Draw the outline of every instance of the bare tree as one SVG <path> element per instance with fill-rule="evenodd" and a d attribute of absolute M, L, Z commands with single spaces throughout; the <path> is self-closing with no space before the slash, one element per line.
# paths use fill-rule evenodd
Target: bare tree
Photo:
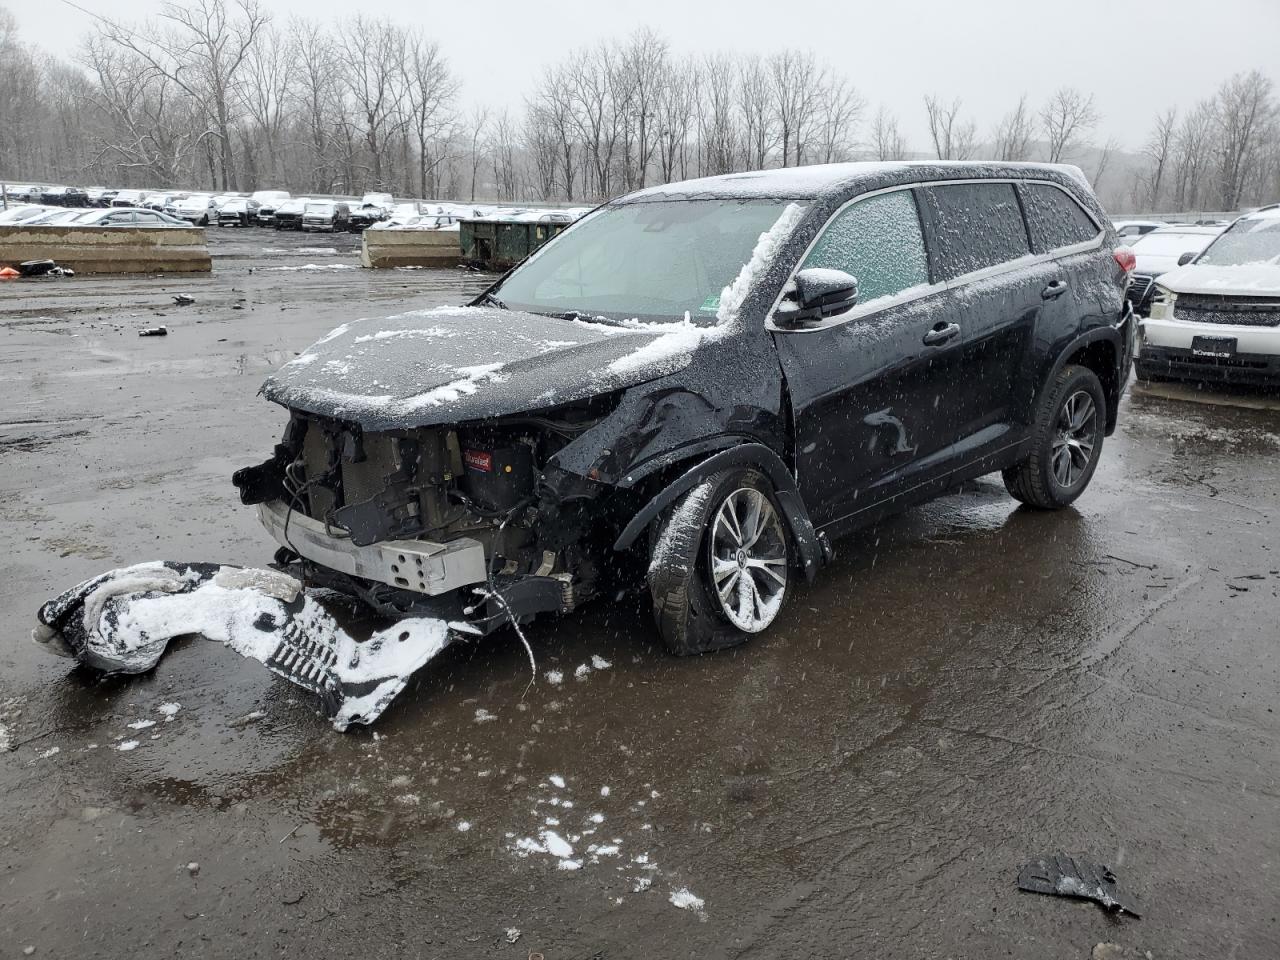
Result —
<path fill-rule="evenodd" d="M 931 137 L 937 157 L 941 160 L 965 160 L 971 158 L 976 145 L 976 125 L 972 121 L 966 122 L 959 119 L 963 101 L 958 97 L 949 104 L 945 104 L 935 95 L 928 95 L 924 97 Z"/>
<path fill-rule="evenodd" d="M 1103 177 L 1108 171 L 1116 152 L 1120 149 L 1120 145 L 1115 138 L 1109 138 L 1099 152 L 1095 163 L 1092 178 L 1092 184 L 1096 192 L 1101 192 Z"/>
<path fill-rule="evenodd" d="M 403 65 L 406 90 L 406 102 L 417 147 L 418 187 L 420 196 L 426 197 L 434 193 L 429 188 L 429 177 L 433 179 L 435 170 L 445 157 L 444 151 L 436 149 L 438 140 L 453 120 L 453 104 L 458 92 L 458 84 L 436 42 L 428 40 L 415 31 L 406 40 L 406 58 Z"/>
<path fill-rule="evenodd" d="M 802 163 L 808 130 L 813 118 L 822 77 L 812 55 L 797 50 L 785 50 L 770 57 L 768 63 L 771 80 L 778 134 L 780 138 L 782 150 L 781 162 L 782 166 Z"/>
<path fill-rule="evenodd" d="M 224 0 L 193 0 L 183 3 L 164 0 L 155 20 L 137 30 L 96 15 L 101 37 L 132 52 L 189 97 L 191 105 L 208 111 L 218 146 L 218 170 L 221 188 L 231 190 L 236 184 L 232 134 L 238 98 L 236 88 L 249 52 L 270 19 L 255 0 L 234 0 L 232 7 Z"/>
<path fill-rule="evenodd" d="M 1092 94 L 1087 96 L 1070 86 L 1057 89 L 1040 111 L 1042 130 L 1047 142 L 1049 163 L 1059 163 L 1071 155 L 1079 145 L 1080 139 L 1088 134 L 1099 121 Z"/>
<path fill-rule="evenodd" d="M 1272 99 L 1272 81 L 1258 70 L 1233 76 L 1221 86 L 1214 101 L 1214 118 L 1216 131 L 1219 174 L 1218 195 L 1221 209 L 1232 210 L 1239 205 L 1247 182 L 1259 160 L 1263 132 L 1268 130 L 1276 113 L 1276 107 Z"/>
<path fill-rule="evenodd" d="M 260 40 L 250 47 L 245 60 L 243 81 L 238 86 L 240 100 L 252 123 L 252 142 L 264 145 L 267 153 L 267 168 L 271 183 L 283 183 L 286 176 L 280 154 L 288 114 L 295 62 L 287 45 L 269 23 L 260 33 Z"/>
<path fill-rule="evenodd" d="M 659 175 L 664 183 L 687 175 L 687 151 L 688 141 L 697 113 L 697 88 L 698 66 L 692 60 L 684 60 L 671 64 L 657 103 L 658 120 L 658 159 Z"/>
<path fill-rule="evenodd" d="M 1183 210 L 1199 208 L 1205 186 L 1204 181 L 1211 162 L 1210 140 L 1214 123 L 1212 106 L 1207 102 L 1201 102 L 1182 120 L 1174 139 L 1175 208 Z"/>
<path fill-rule="evenodd" d="M 1177 124 L 1177 108 L 1171 108 L 1156 116 L 1154 126 L 1145 143 L 1142 152 L 1148 163 L 1148 170 L 1142 175 L 1145 185 L 1144 207 L 1152 211 L 1158 210 L 1167 172 L 1171 163 Z"/>
<path fill-rule="evenodd" d="M 906 159 L 908 151 L 906 142 L 901 132 L 898 119 L 882 104 L 873 121 L 871 143 L 873 158 L 880 161 L 890 161 Z"/>
<path fill-rule="evenodd" d="M 1031 160 L 1034 131 L 1034 121 L 1029 108 L 1026 95 L 1023 95 L 1014 109 L 1005 115 L 998 124 L 993 134 L 995 159 L 1010 162 Z"/>
<path fill-rule="evenodd" d="M 354 19 L 339 29 L 336 44 L 342 69 L 341 80 L 352 101 L 360 122 L 360 135 L 368 152 L 372 186 L 385 187 L 388 180 L 384 175 L 389 145 L 400 125 L 402 102 L 405 96 L 403 64 L 406 59 L 406 40 L 404 32 L 389 20 L 375 20 L 358 13 Z"/>
<path fill-rule="evenodd" d="M 764 168 L 775 141 L 775 117 L 770 72 L 760 55 L 746 55 L 739 61 L 737 83 L 737 102 L 742 121 L 743 143 L 745 161 L 748 166 L 757 169 Z"/>
<path fill-rule="evenodd" d="M 738 168 L 740 134 L 734 108 L 736 65 L 731 57 L 722 54 L 705 56 L 699 71 L 699 84 L 700 91 L 698 121 L 699 143 L 702 155 L 700 170 L 703 174 L 717 174 L 730 172 Z"/>
<path fill-rule="evenodd" d="M 855 137 L 856 128 L 865 108 L 865 101 L 845 77 L 834 76 L 829 78 L 818 99 L 816 120 L 817 152 L 820 162 L 829 163 L 848 159 L 848 154 Z"/>

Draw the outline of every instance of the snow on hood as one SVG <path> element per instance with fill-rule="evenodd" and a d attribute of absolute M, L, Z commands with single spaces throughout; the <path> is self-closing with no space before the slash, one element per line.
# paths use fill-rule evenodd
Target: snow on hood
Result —
<path fill-rule="evenodd" d="M 1163 287 L 1175 293 L 1186 294 L 1255 296 L 1280 296 L 1280 264 L 1270 263 L 1214 266 L 1210 265 L 1191 264 L 1160 275 L 1158 283 Z"/>
<path fill-rule="evenodd" d="M 340 326 L 274 373 L 261 389 L 266 398 L 294 409 L 358 423 L 368 429 L 410 428 L 481 419 L 537 409 L 586 398 L 672 373 L 687 366 L 698 340 L 689 336 L 684 323 L 615 325 L 571 320 L 496 308 L 444 307 L 385 318 L 360 320 Z M 673 349 L 645 350 L 658 340 Z"/>

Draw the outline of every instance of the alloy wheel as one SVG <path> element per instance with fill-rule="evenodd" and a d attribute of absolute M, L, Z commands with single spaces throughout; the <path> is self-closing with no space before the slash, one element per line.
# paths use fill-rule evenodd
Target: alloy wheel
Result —
<path fill-rule="evenodd" d="M 1085 390 L 1077 390 L 1066 399 L 1060 408 L 1053 440 L 1050 464 L 1055 479 L 1063 488 L 1069 488 L 1079 481 L 1090 466 L 1098 439 L 1098 409 L 1091 394 Z"/>
<path fill-rule="evenodd" d="M 735 627 L 745 632 L 756 633 L 764 630 L 773 622 L 784 600 L 788 577 L 787 542 L 781 521 L 769 497 L 753 487 L 741 487 L 727 496 L 716 513 L 709 542 L 711 573 L 714 587 L 722 612 Z"/>

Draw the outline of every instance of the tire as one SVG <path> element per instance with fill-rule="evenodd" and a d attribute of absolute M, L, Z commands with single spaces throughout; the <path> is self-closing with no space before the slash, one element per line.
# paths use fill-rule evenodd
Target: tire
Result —
<path fill-rule="evenodd" d="M 1094 372 L 1082 366 L 1067 365 L 1041 394 L 1033 427 L 1031 454 L 1021 462 L 1004 470 L 1002 476 L 1008 492 L 1020 502 L 1038 509 L 1060 509 L 1074 502 L 1087 488 L 1101 456 L 1105 428 L 1106 402 L 1101 383 Z"/>
<path fill-rule="evenodd" d="M 790 535 L 768 479 L 757 470 L 732 468 L 713 475 L 685 494 L 655 523 L 647 578 L 656 625 L 668 650 L 677 656 L 687 656 L 735 646 L 774 623 L 784 605 L 790 581 L 791 549 Z M 716 586 L 717 574 L 728 598 L 722 602 Z M 755 520 L 755 532 L 745 529 Z"/>

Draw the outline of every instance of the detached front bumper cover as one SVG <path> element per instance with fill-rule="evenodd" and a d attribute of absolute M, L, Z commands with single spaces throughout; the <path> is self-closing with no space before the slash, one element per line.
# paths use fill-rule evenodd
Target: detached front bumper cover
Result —
<path fill-rule="evenodd" d="M 174 637 L 197 634 L 221 642 L 242 655 L 263 662 L 271 671 L 317 694 L 325 713 L 340 731 L 353 723 L 372 724 L 406 685 L 411 675 L 447 646 L 456 633 L 447 621 L 432 617 L 407 618 L 358 641 L 340 625 L 333 608 L 291 576 L 274 570 L 251 569 L 213 564 L 163 561 L 140 564 L 110 571 L 78 585 L 41 606 L 32 638 L 54 654 L 73 658 L 104 673 L 138 674 L 152 669 Z"/>

